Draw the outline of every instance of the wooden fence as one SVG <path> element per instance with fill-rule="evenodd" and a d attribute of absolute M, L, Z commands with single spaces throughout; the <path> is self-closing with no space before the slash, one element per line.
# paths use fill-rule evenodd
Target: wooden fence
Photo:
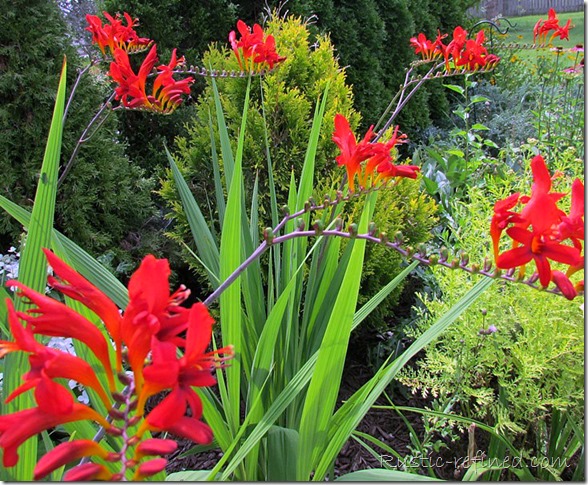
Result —
<path fill-rule="evenodd" d="M 500 16 L 508 17 L 526 15 L 536 15 L 547 14 L 548 8 L 554 8 L 558 13 L 563 12 L 580 11 L 584 10 L 584 0 L 482 0 L 477 8 L 473 8 L 468 11 L 471 15 L 483 18 L 490 19 Z"/>

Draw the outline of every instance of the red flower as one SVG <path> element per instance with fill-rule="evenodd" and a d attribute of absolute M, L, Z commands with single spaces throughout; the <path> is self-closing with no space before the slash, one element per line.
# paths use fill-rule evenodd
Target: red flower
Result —
<path fill-rule="evenodd" d="M 537 269 L 541 285 L 546 287 L 552 279 L 552 275 L 549 260 L 555 261 L 570 265 L 576 265 L 580 263 L 582 259 L 580 252 L 577 248 L 564 245 L 557 241 L 552 240 L 540 233 L 533 232 L 517 227 L 510 227 L 506 232 L 511 238 L 521 244 L 522 246 L 514 248 L 499 255 L 496 262 L 498 268 L 505 269 L 523 266 L 534 259 Z"/>
<path fill-rule="evenodd" d="M 276 64 L 283 62 L 286 58 L 278 55 L 276 51 L 274 38 L 271 34 L 264 38 L 264 32 L 262 28 L 259 24 L 254 24 L 253 31 L 242 21 L 238 19 L 237 28 L 241 37 L 238 41 L 236 31 L 231 31 L 229 35 L 229 41 L 241 69 L 252 71 L 266 68 L 273 69 Z"/>
<path fill-rule="evenodd" d="M 29 360 L 31 370 L 23 376 L 25 383 L 18 387 L 6 399 L 6 403 L 28 390 L 34 388 L 36 401 L 41 409 L 49 413 L 65 413 L 71 411 L 73 403 L 72 395 L 63 387 L 51 380 L 57 378 L 71 379 L 95 390 L 105 404 L 109 406 L 110 402 L 104 390 L 98 380 L 91 366 L 80 358 L 58 350 L 46 347 L 35 340 L 33 334 L 29 328 L 25 328 L 19 323 L 18 318 L 11 301 L 7 298 L 6 302 L 11 333 L 15 338 L 14 342 L 0 341 L 0 358 L 9 352 L 18 351 L 30 353 Z"/>
<path fill-rule="evenodd" d="M 27 298 L 35 306 L 24 312 L 19 312 L 17 316 L 30 323 L 31 333 L 57 337 L 73 338 L 87 345 L 100 361 L 103 366 L 111 388 L 114 389 L 114 380 L 109 353 L 109 345 L 98 328 L 91 322 L 77 312 L 56 300 L 36 292 L 17 281 L 9 280 L 6 285 L 17 287 L 19 296 Z M 39 353 L 39 349 L 35 347 L 20 350 Z M 17 326 L 15 315 L 11 321 Z"/>
<path fill-rule="evenodd" d="M 152 42 L 150 39 L 139 37 L 133 28 L 138 24 L 138 19 L 132 19 L 128 13 L 123 14 L 128 25 L 124 25 L 119 13 L 114 18 L 106 12 L 102 12 L 110 23 L 103 26 L 100 18 L 93 15 L 85 15 L 89 26 L 85 29 L 92 33 L 92 42 L 97 44 L 104 55 L 107 46 L 113 56 L 116 49 L 122 49 L 128 52 L 138 52 L 147 49 Z"/>
<path fill-rule="evenodd" d="M 415 49 L 415 54 L 421 54 L 423 60 L 431 61 L 443 55 L 446 48 L 442 41 L 448 34 L 441 35 L 439 31 L 435 42 L 427 39 L 423 33 L 419 33 L 416 37 L 411 37 L 410 42 Z"/>
<path fill-rule="evenodd" d="M 114 343 L 117 350 L 117 370 L 121 370 L 121 357 L 120 353 L 121 347 L 120 333 L 121 317 L 118 307 L 101 291 L 57 257 L 54 253 L 44 248 L 43 250 L 49 264 L 53 270 L 54 276 L 48 276 L 48 284 L 55 289 L 73 299 L 78 301 L 91 310 L 101 319 Z"/>
<path fill-rule="evenodd" d="M 557 36 L 559 36 L 560 40 L 569 40 L 569 31 L 572 27 L 570 18 L 563 27 L 559 25 L 559 20 L 554 9 L 550 8 L 548 12 L 548 19 L 546 20 L 540 19 L 536 24 L 533 31 L 534 35 L 534 44 L 538 39 L 541 44 L 549 43 Z M 554 31 L 548 42 L 547 37 L 548 33 Z"/>
<path fill-rule="evenodd" d="M 59 444 L 40 459 L 35 467 L 34 474 L 34 480 L 40 480 L 56 469 L 80 458 L 91 456 L 97 456 L 108 461 L 118 460 L 118 454 L 109 453 L 96 442 L 91 440 L 86 440 L 80 439 Z"/>
<path fill-rule="evenodd" d="M 192 387 L 207 387 L 217 383 L 211 372 L 224 361 L 232 356 L 232 348 L 225 348 L 210 352 L 206 352 L 210 343 L 214 321 L 202 303 L 197 303 L 190 309 L 184 355 L 178 359 L 175 346 L 168 342 L 161 342 L 154 336 L 151 343 L 152 353 L 152 364 L 144 369 L 145 382 L 141 389 L 137 409 L 141 414 L 145 403 L 149 397 L 166 389 L 171 389 L 171 393 L 151 411 L 139 433 L 147 429 L 168 431 L 200 443 L 208 443 L 213 436 L 207 425 L 199 421 L 202 414 L 202 403 Z M 191 411 L 191 418 L 184 417 L 188 406 Z M 225 354 L 220 359 L 219 354 Z"/>
<path fill-rule="evenodd" d="M 15 412 L 15 413 L 0 416 L 0 448 L 4 449 L 3 458 L 3 463 L 4 467 L 10 467 L 15 465 L 18 461 L 18 455 L 17 451 L 19 446 L 30 438 L 40 433 L 45 430 L 52 428 L 58 425 L 81 420 L 87 420 L 94 421 L 107 429 L 111 426 L 106 419 L 90 408 L 82 404 L 74 403 L 70 412 L 64 413 L 50 413 L 38 407 Z"/>
<path fill-rule="evenodd" d="M 371 126 L 361 142 L 357 143 L 355 136 L 350 127 L 348 120 L 342 114 L 337 114 L 334 120 L 335 130 L 332 138 L 341 151 L 341 154 L 336 157 L 337 163 L 346 167 L 349 187 L 352 192 L 354 191 L 354 180 L 355 174 L 359 174 L 361 162 L 365 161 L 373 155 L 373 145 L 369 141 L 374 134 Z"/>
<path fill-rule="evenodd" d="M 132 70 L 127 52 L 121 49 L 116 49 L 114 53 L 114 60 L 111 64 L 109 74 L 118 86 L 115 90 L 116 99 L 121 101 L 126 108 L 148 110 L 163 114 L 171 114 L 182 102 L 182 94 L 190 94 L 190 85 L 194 80 L 191 76 L 178 81 L 173 78 L 173 70 L 184 62 L 184 58 L 177 59 L 175 48 L 169 64 L 156 67 L 159 72 L 153 84 L 152 92 L 149 96 L 146 91 L 147 79 L 158 60 L 155 44 L 143 62 L 137 74 Z"/>
<path fill-rule="evenodd" d="M 170 294 L 169 283 L 168 279 L 171 273 L 168 261 L 164 259 L 157 259 L 151 255 L 147 255 L 129 281 L 129 303 L 124 313 L 121 329 L 122 337 L 128 348 L 128 361 L 135 374 L 136 384 L 139 389 L 143 381 L 142 373 L 145 359 L 151 349 L 152 337 L 161 342 L 170 342 L 176 346 L 184 346 L 185 340 L 178 336 L 188 328 L 190 309 L 179 306 L 191 293 L 182 285 L 175 293 Z"/>

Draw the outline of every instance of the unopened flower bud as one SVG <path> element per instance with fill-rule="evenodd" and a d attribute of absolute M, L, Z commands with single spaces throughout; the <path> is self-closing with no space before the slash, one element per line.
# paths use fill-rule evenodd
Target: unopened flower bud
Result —
<path fill-rule="evenodd" d="M 358 233 L 358 228 L 357 224 L 353 223 L 351 223 L 350 225 L 349 223 L 348 231 L 351 236 L 352 237 L 356 237 Z"/>
<path fill-rule="evenodd" d="M 288 206 L 289 205 L 283 205 L 281 208 L 281 210 L 284 218 L 290 215 L 290 210 Z"/>
<path fill-rule="evenodd" d="M 296 224 L 297 230 L 302 231 L 303 231 L 305 227 L 305 223 L 304 219 L 299 217 L 298 219 L 297 217 Z"/>
<path fill-rule="evenodd" d="M 330 204 L 332 199 L 331 198 L 329 194 L 325 194 L 323 198 L 323 202 L 325 206 L 331 205 Z"/>
<path fill-rule="evenodd" d="M 489 273 L 492 268 L 492 262 L 487 258 L 485 258 L 484 261 L 483 268 L 484 272 Z"/>
<path fill-rule="evenodd" d="M 482 308 L 481 310 L 481 314 L 484 316 L 486 316 L 488 312 L 486 308 Z"/>
<path fill-rule="evenodd" d="M 469 255 L 465 252 L 461 252 L 460 255 L 460 265 L 463 267 L 467 266 L 467 265 L 469 261 Z"/>
<path fill-rule="evenodd" d="M 403 235 L 401 231 L 397 231 L 394 236 L 394 241 L 396 244 L 401 245 L 403 242 Z"/>
<path fill-rule="evenodd" d="M 457 269 L 459 267 L 460 263 L 458 259 L 453 259 L 450 263 L 451 270 L 452 269 Z"/>
<path fill-rule="evenodd" d="M 340 231 L 342 230 L 343 224 L 343 220 L 339 217 L 335 219 L 335 230 Z"/>
<path fill-rule="evenodd" d="M 475 274 L 479 273 L 480 269 L 480 268 L 479 264 L 475 263 L 471 263 L 473 264 L 470 266 L 471 272 Z"/>
<path fill-rule="evenodd" d="M 388 236 L 386 232 L 380 232 L 379 237 L 380 241 L 382 244 L 386 244 L 389 241 Z"/>
<path fill-rule="evenodd" d="M 130 377 L 125 373 L 123 372 L 119 372 L 117 376 L 120 382 L 125 385 L 125 386 L 130 384 L 132 381 Z"/>
<path fill-rule="evenodd" d="M 440 262 L 444 262 L 447 261 L 448 257 L 448 251 L 446 247 L 441 247 L 439 253 L 439 260 Z"/>
<path fill-rule="evenodd" d="M 265 241 L 266 241 L 268 245 L 271 245 L 273 241 L 274 237 L 273 229 L 269 227 L 266 227 L 263 232 L 263 237 Z"/>
<path fill-rule="evenodd" d="M 377 227 L 375 223 L 371 221 L 368 227 L 368 233 L 370 236 L 374 236 L 375 235 L 377 231 Z"/>
<path fill-rule="evenodd" d="M 310 210 L 312 205 L 310 201 L 311 200 L 308 200 L 304 202 L 304 209 L 305 211 L 309 211 Z"/>
<path fill-rule="evenodd" d="M 426 258 L 427 254 L 427 248 L 425 244 L 423 243 L 422 243 L 418 245 L 418 253 L 422 258 Z"/>
<path fill-rule="evenodd" d="M 513 276 L 515 272 L 515 268 L 510 268 L 506 271 L 505 275 L 510 278 L 511 277 Z"/>
<path fill-rule="evenodd" d="M 121 411 L 113 408 L 108 411 L 109 416 L 110 416 L 115 420 L 121 420 L 125 419 L 125 414 Z"/>
<path fill-rule="evenodd" d="M 535 272 L 527 281 L 528 283 L 532 284 L 536 282 L 539 278 L 539 274 Z"/>
<path fill-rule="evenodd" d="M 439 261 L 439 257 L 437 255 L 433 254 L 434 255 L 429 256 L 429 264 L 432 266 L 436 265 L 438 262 Z"/>
<path fill-rule="evenodd" d="M 319 235 L 323 232 L 324 228 L 324 225 L 322 220 L 315 220 L 312 226 L 315 231 L 316 234 Z"/>

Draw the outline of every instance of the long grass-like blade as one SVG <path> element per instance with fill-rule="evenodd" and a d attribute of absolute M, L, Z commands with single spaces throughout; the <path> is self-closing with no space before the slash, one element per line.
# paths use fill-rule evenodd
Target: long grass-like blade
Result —
<path fill-rule="evenodd" d="M 481 280 L 444 315 L 417 339 L 413 343 L 405 352 L 390 364 L 382 366 L 372 379 L 363 386 L 347 401 L 337 411 L 329 424 L 329 438 L 328 443 L 322 451 L 320 460 L 315 472 L 314 480 L 319 480 L 324 477 L 344 444 L 378 397 L 392 380 L 413 356 L 441 335 L 451 323 L 455 321 L 466 309 L 470 307 L 485 290 L 495 281 L 489 278 Z"/>
<path fill-rule="evenodd" d="M 42 249 L 50 246 L 54 216 L 63 128 L 63 117 L 65 102 L 67 65 L 64 59 L 50 128 L 33 207 L 31 222 L 29 226 L 25 244 L 21 251 L 21 256 L 18 281 L 39 292 L 44 292 L 47 274 L 47 264 Z M 20 458 L 18 464 L 10 471 L 13 479 L 19 481 L 32 481 L 34 467 L 37 459 L 37 437 L 30 439 L 19 448 Z M 22 375 L 28 367 L 27 356 L 18 352 L 9 354 L 5 357 L 3 392 L 5 397 L 18 387 Z M 13 411 L 25 409 L 34 406 L 30 394 L 23 394 L 11 402 L 4 410 Z M 23 299 L 16 299 L 15 308 L 19 311 L 25 310 L 26 306 Z"/>
<path fill-rule="evenodd" d="M 353 244 L 352 254 L 319 350 L 316 368 L 307 392 L 301 418 L 297 470 L 297 480 L 308 480 L 326 439 L 326 431 L 334 409 L 340 385 L 346 353 L 358 296 L 363 264 L 365 242 L 357 239 Z M 366 231 L 372 215 L 377 193 L 372 193 L 368 198 L 359 225 L 359 232 Z"/>
<path fill-rule="evenodd" d="M 194 240 L 199 255 L 205 264 L 210 283 L 215 289 L 218 285 L 219 273 L 219 252 L 216 241 L 211 232 L 207 222 L 203 215 L 197 202 L 191 192 L 171 154 L 165 146 L 166 152 L 174 180 L 182 202 L 182 206 L 185 212 Z"/>

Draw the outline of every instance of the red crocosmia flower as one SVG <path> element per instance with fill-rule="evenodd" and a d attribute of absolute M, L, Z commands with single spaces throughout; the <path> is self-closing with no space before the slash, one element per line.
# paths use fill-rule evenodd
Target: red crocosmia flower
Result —
<path fill-rule="evenodd" d="M 476 70 L 486 65 L 486 59 L 488 55 L 487 49 L 482 45 L 485 40 L 485 35 L 483 30 L 479 31 L 475 40 L 468 39 L 463 47 L 463 50 L 455 56 L 455 65 L 459 67 L 464 67 L 469 70 Z"/>
<path fill-rule="evenodd" d="M 93 481 L 97 480 L 104 481 L 108 481 L 113 480 L 114 476 L 112 472 L 111 472 L 103 465 L 92 463 L 85 463 L 74 467 L 67 471 L 63 477 L 63 481 Z"/>
<path fill-rule="evenodd" d="M 457 26 L 454 30 L 453 34 L 453 38 L 451 42 L 446 47 L 444 55 L 447 69 L 449 69 L 449 63 L 451 57 L 454 61 L 460 59 L 461 53 L 467 41 L 467 31 L 460 26 Z"/>
<path fill-rule="evenodd" d="M 576 288 L 567 275 L 560 271 L 554 270 L 552 273 L 552 280 L 564 296 L 569 300 L 573 300 L 578 294 Z"/>
<path fill-rule="evenodd" d="M 72 409 L 73 401 L 71 394 L 62 386 L 51 380 L 55 378 L 71 379 L 95 390 L 105 404 L 109 406 L 110 402 L 105 391 L 99 382 L 91 366 L 86 362 L 78 357 L 43 345 L 36 341 L 30 329 L 24 327 L 19 323 L 18 318 L 11 301 L 7 298 L 6 302 L 11 333 L 16 341 L 8 342 L 0 340 L 0 358 L 9 352 L 20 351 L 29 353 L 29 361 L 31 370 L 22 376 L 25 382 L 11 393 L 5 401 L 8 402 L 27 390 L 35 388 L 35 398 L 40 408 L 49 413 L 67 413 Z"/>
<path fill-rule="evenodd" d="M 581 250 L 583 244 L 579 242 L 584 240 L 585 231 L 584 222 L 584 185 L 579 179 L 575 179 L 572 185 L 571 194 L 571 206 L 569 214 L 563 216 L 557 230 L 558 236 L 560 240 L 571 239 L 575 247 Z"/>
<path fill-rule="evenodd" d="M 550 42 L 557 36 L 562 40 L 569 40 L 569 31 L 572 27 L 570 19 L 564 26 L 559 26 L 559 20 L 554 9 L 550 8 L 548 12 L 548 19 L 546 20 L 540 19 L 536 24 L 533 31 L 534 33 L 534 44 L 538 41 L 542 44 Z M 547 36 L 549 32 L 553 32 L 548 42 L 547 40 Z"/>
<path fill-rule="evenodd" d="M 121 100 L 124 107 L 131 109 L 140 109 L 153 111 L 162 114 L 171 114 L 182 102 L 182 94 L 190 94 L 190 86 L 194 80 L 191 76 L 178 81 L 173 78 L 173 70 L 184 61 L 183 57 L 178 60 L 174 49 L 169 65 L 162 65 L 157 68 L 159 72 L 153 83 L 152 93 L 148 95 L 146 91 L 147 79 L 158 61 L 156 46 L 154 45 L 143 62 L 136 75 L 132 69 L 127 52 L 121 49 L 115 50 L 114 59 L 110 66 L 109 74 L 118 85 L 115 89 L 116 100 Z"/>
<path fill-rule="evenodd" d="M 283 62 L 286 58 L 277 54 L 275 46 L 275 38 L 269 34 L 266 38 L 262 27 L 258 24 L 254 24 L 253 29 L 247 26 L 242 20 L 237 21 L 237 29 L 241 37 L 238 41 L 236 31 L 231 31 L 229 35 L 229 42 L 242 70 L 251 71 L 259 70 L 267 67 L 272 70 L 275 64 Z"/>
<path fill-rule="evenodd" d="M 10 414 L 0 416 L 0 448 L 3 448 L 3 463 L 4 467 L 13 467 L 18 461 L 18 455 L 17 451 L 19 446 L 30 438 L 46 430 L 65 423 L 83 420 L 87 420 L 94 421 L 107 429 L 111 427 L 108 421 L 95 411 L 87 406 L 74 402 L 71 411 L 67 413 L 53 414 L 45 411 L 38 407 L 23 410 Z"/>
<path fill-rule="evenodd" d="M 144 368 L 144 382 L 139 397 L 137 409 L 141 414 L 147 398 L 165 389 L 172 389 L 171 393 L 158 404 L 149 414 L 143 429 L 164 430 L 171 431 L 177 422 L 183 419 L 188 406 L 193 419 L 199 419 L 202 413 L 202 405 L 199 397 L 192 388 L 212 386 L 217 382 L 211 372 L 224 361 L 232 356 L 232 347 L 225 348 L 210 352 L 206 352 L 211 339 L 213 320 L 204 304 L 198 303 L 190 309 L 189 322 L 186 338 L 184 355 L 178 359 L 175 346 L 168 342 L 160 342 L 154 336 L 151 344 L 152 352 L 152 364 Z M 198 427 L 204 429 L 204 423 L 200 423 Z M 225 354 L 222 359 L 219 354 Z"/>
<path fill-rule="evenodd" d="M 117 360 L 117 370 L 121 370 L 121 363 L 120 350 L 121 346 L 120 337 L 120 332 L 121 316 L 118 308 L 106 295 L 78 273 L 62 261 L 52 252 L 46 249 L 43 249 L 49 263 L 53 270 L 54 276 L 48 276 L 48 284 L 55 289 L 73 299 L 78 301 L 91 310 L 102 320 L 108 332 L 113 340 L 118 351 Z"/>
<path fill-rule="evenodd" d="M 133 460 L 138 461 L 145 456 L 160 455 L 170 454 L 175 451 L 178 447 L 177 441 L 169 439 L 150 438 L 143 441 L 137 446 Z"/>
<path fill-rule="evenodd" d="M 557 241 L 552 240 L 540 233 L 534 232 L 518 227 L 510 227 L 506 231 L 511 238 L 523 245 L 507 251 L 499 255 L 496 262 L 498 268 L 505 269 L 513 268 L 523 266 L 534 259 L 537 269 L 541 285 L 547 287 L 552 278 L 551 265 L 550 267 L 549 259 L 569 265 L 576 265 L 580 263 L 582 259 L 580 252 L 577 248 L 564 245 Z"/>
<path fill-rule="evenodd" d="M 152 42 L 150 39 L 139 37 L 133 28 L 138 24 L 138 19 L 132 19 L 128 13 L 123 14 L 126 24 L 125 26 L 119 13 L 114 17 L 103 11 L 105 17 L 111 23 L 102 25 L 102 21 L 99 17 L 92 15 L 86 15 L 86 19 L 88 23 L 86 30 L 92 33 L 92 42 L 98 45 L 104 55 L 107 46 L 113 56 L 116 49 L 122 49 L 128 52 L 138 52 L 147 49 Z"/>
<path fill-rule="evenodd" d="M 373 174 L 377 167 L 384 162 L 393 162 L 396 158 L 396 153 L 395 146 L 404 143 L 408 141 L 406 134 L 399 134 L 399 127 L 395 126 L 391 139 L 385 142 L 377 143 L 372 144 L 372 156 L 366 161 L 363 178 L 359 178 L 362 185 L 367 183 L 367 177 Z"/>
<path fill-rule="evenodd" d="M 518 222 L 521 223 L 525 222 L 518 213 L 511 211 L 519 202 L 520 193 L 515 193 L 505 199 L 496 202 L 494 206 L 494 214 L 491 221 L 490 233 L 493 243 L 493 247 L 495 259 L 497 258 L 499 251 L 499 243 L 502 233 L 508 225 Z"/>
<path fill-rule="evenodd" d="M 166 341 L 178 346 L 184 346 L 184 339 L 178 336 L 187 329 L 190 309 L 179 306 L 189 297 L 190 291 L 183 286 L 171 295 L 168 280 L 171 273 L 168 261 L 164 259 L 157 259 L 151 255 L 147 255 L 143 260 L 140 266 L 131 277 L 128 285 L 129 295 L 129 303 L 124 313 L 121 329 L 122 338 L 128 347 L 128 358 L 131 368 L 135 374 L 137 389 L 142 385 L 142 372 L 144 360 L 151 349 L 152 336 L 162 342 Z"/>
<path fill-rule="evenodd" d="M 374 134 L 371 126 L 362 141 L 358 143 L 355 136 L 350 127 L 348 120 L 342 114 L 337 114 L 334 120 L 335 130 L 332 139 L 342 152 L 336 158 L 337 164 L 346 166 L 349 187 L 350 191 L 354 191 L 354 176 L 360 172 L 360 163 L 370 158 L 373 154 L 373 145 L 370 141 Z"/>
<path fill-rule="evenodd" d="M 141 480 L 148 477 L 152 476 L 164 470 L 167 464 L 167 460 L 163 458 L 155 458 L 157 459 L 150 460 L 140 464 L 135 473 L 132 480 Z"/>
<path fill-rule="evenodd" d="M 81 458 L 91 456 L 97 456 L 105 460 L 110 461 L 113 459 L 118 459 L 118 455 L 114 453 L 109 453 L 97 443 L 91 440 L 76 440 L 65 442 L 58 445 L 42 457 L 38 462 L 34 470 L 34 480 L 40 480 L 58 468 Z"/>
<path fill-rule="evenodd" d="M 395 165 L 390 161 L 386 161 L 379 165 L 377 169 L 379 174 L 378 176 L 378 180 L 388 180 L 392 178 L 399 177 L 407 178 L 416 179 L 420 170 L 420 167 L 413 165 Z"/>
<path fill-rule="evenodd" d="M 436 59 L 443 54 L 445 47 L 442 43 L 441 39 L 447 36 L 445 35 L 441 36 L 440 32 L 435 41 L 428 40 L 423 33 L 420 33 L 415 37 L 410 38 L 410 42 L 415 50 L 415 54 L 420 54 L 424 60 L 429 61 Z"/>
<path fill-rule="evenodd" d="M 106 372 L 112 390 L 114 386 L 114 378 L 109 353 L 109 345 L 100 331 L 93 323 L 69 307 L 58 301 L 35 291 L 14 280 L 9 280 L 6 285 L 18 288 L 19 296 L 24 297 L 34 305 L 25 312 L 19 312 L 18 316 L 30 324 L 32 333 L 56 337 L 74 338 L 87 345 L 100 361 Z"/>
<path fill-rule="evenodd" d="M 544 233 L 551 230 L 556 223 L 557 225 L 565 213 L 557 207 L 557 202 L 566 194 L 562 193 L 550 193 L 552 185 L 552 179 L 547 168 L 544 158 L 540 155 L 536 155 L 531 161 L 531 166 L 534 182 L 531 189 L 531 196 L 522 196 L 520 200 L 525 206 L 521 212 L 521 217 L 526 222 L 518 225 L 525 228 L 532 224 L 535 233 Z"/>

